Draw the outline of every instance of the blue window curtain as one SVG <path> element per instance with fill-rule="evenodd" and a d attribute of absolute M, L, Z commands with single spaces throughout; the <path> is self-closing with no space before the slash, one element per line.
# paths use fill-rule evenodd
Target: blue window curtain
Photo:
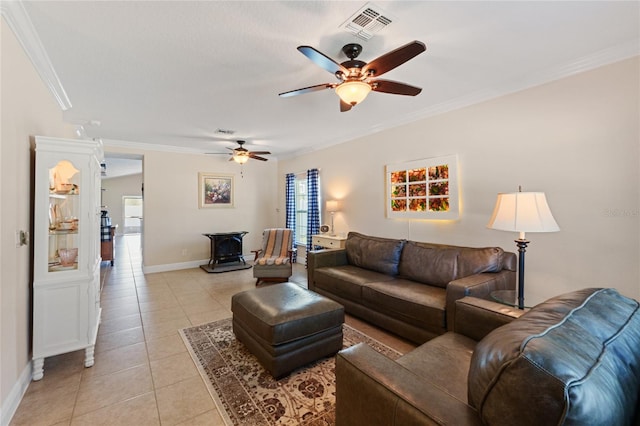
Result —
<path fill-rule="evenodd" d="M 319 173 L 318 169 L 311 169 L 307 171 L 308 200 L 307 223 L 307 251 L 313 250 L 312 241 L 312 235 L 319 234 L 320 222 L 319 197 Z"/>
<path fill-rule="evenodd" d="M 292 230 L 292 243 L 294 247 L 295 245 L 296 237 L 295 233 L 296 227 L 296 215 L 295 182 L 295 173 L 288 173 L 286 176 L 286 210 L 285 227 Z M 297 253 L 295 250 L 293 253 L 293 262 L 296 262 L 297 257 Z"/>

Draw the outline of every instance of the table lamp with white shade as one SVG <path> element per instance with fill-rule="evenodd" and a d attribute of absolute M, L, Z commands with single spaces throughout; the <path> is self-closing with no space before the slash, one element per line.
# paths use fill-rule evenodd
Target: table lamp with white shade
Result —
<path fill-rule="evenodd" d="M 492 215 L 487 227 L 492 229 L 515 232 L 519 232 L 519 238 L 515 240 L 518 247 L 518 307 L 524 310 L 524 266 L 526 246 L 530 243 L 525 237 L 525 232 L 555 232 L 560 230 L 553 216 L 547 203 L 545 194 L 541 192 L 520 192 L 498 194 L 496 204 Z"/>

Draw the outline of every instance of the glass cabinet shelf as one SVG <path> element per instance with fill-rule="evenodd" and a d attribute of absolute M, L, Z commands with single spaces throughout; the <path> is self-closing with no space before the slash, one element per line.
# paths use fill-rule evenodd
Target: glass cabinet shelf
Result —
<path fill-rule="evenodd" d="M 68 230 L 60 229 L 49 230 L 49 236 L 51 237 L 59 235 L 64 235 L 75 234 L 79 233 L 77 229 L 70 229 Z"/>
<path fill-rule="evenodd" d="M 77 162 L 69 159 L 61 159 L 53 167 L 48 170 L 49 178 L 49 210 L 48 227 L 49 231 L 48 272 L 56 272 L 64 270 L 78 270 L 77 256 L 80 245 L 79 224 L 78 216 L 80 215 L 80 185 L 84 172 L 77 168 Z"/>

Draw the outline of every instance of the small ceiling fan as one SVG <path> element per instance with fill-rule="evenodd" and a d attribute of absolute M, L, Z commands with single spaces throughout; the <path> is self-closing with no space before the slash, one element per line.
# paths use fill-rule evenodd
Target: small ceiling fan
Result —
<path fill-rule="evenodd" d="M 238 147 L 232 148 L 226 147 L 233 152 L 227 154 L 231 155 L 230 161 L 235 161 L 240 164 L 244 164 L 250 159 L 254 159 L 262 161 L 268 161 L 268 159 L 260 156 L 271 154 L 269 151 L 250 151 L 243 147 L 246 141 L 242 140 L 237 140 Z M 222 153 L 206 153 L 209 154 L 224 154 Z"/>
<path fill-rule="evenodd" d="M 316 64 L 335 75 L 341 82 L 321 84 L 281 93 L 278 96 L 287 97 L 327 89 L 334 89 L 340 98 L 340 112 L 348 111 L 353 107 L 364 100 L 370 91 L 374 91 L 392 94 L 415 96 L 423 89 L 403 83 L 389 80 L 378 79 L 378 77 L 413 58 L 426 50 L 425 44 L 419 41 L 414 41 L 381 56 L 368 63 L 356 59 L 362 51 L 362 45 L 352 43 L 345 45 L 341 51 L 350 59 L 340 64 L 311 46 L 298 46 L 298 50 Z"/>

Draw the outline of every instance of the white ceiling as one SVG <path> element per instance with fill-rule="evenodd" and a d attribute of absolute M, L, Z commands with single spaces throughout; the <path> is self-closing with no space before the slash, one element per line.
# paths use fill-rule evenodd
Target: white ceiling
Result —
<path fill-rule="evenodd" d="M 156 1 L 22 1 L 72 107 L 63 113 L 66 121 L 83 125 L 88 137 L 102 138 L 106 145 L 141 143 L 197 152 L 223 151 L 233 144 L 219 139 L 246 139 L 250 148 L 272 151 L 272 158 L 283 158 L 316 149 L 508 93 L 639 54 L 640 3 L 604 1 L 468 1 L 374 1 L 376 5 L 393 18 L 392 24 L 367 41 L 357 38 L 339 27 L 367 2 L 363 1 Z M 338 97 L 331 89 L 289 98 L 278 98 L 277 93 L 312 85 L 336 82 L 335 77 L 295 50 L 298 45 L 310 45 L 341 63 L 346 59 L 339 51 L 345 43 L 358 42 L 364 47 L 359 59 L 366 62 L 415 39 L 425 43 L 428 50 L 383 77 L 424 88 L 416 98 L 372 92 L 366 100 L 348 112 L 340 113 Z M 237 131 L 231 136 L 214 134 L 217 128 Z"/>

